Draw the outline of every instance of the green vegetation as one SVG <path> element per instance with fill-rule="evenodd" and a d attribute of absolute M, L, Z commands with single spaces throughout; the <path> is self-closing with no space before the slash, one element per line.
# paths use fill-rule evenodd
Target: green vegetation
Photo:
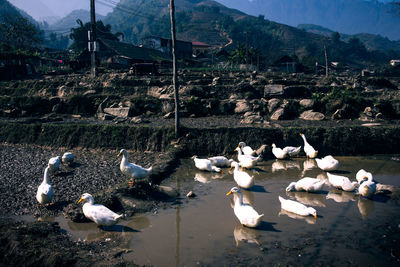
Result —
<path fill-rule="evenodd" d="M 314 109 L 325 114 L 332 114 L 336 112 L 336 110 L 341 109 L 344 111 L 344 119 L 351 119 L 358 118 L 361 109 L 369 104 L 366 99 L 361 97 L 358 91 L 354 90 L 350 88 L 342 88 L 334 87 L 330 92 L 326 94 L 318 93 L 314 93 L 311 97 L 315 100 Z"/>
<path fill-rule="evenodd" d="M 70 38 L 75 42 L 69 48 L 79 51 L 83 51 L 87 47 L 88 41 L 88 31 L 90 30 L 91 26 L 90 22 L 85 24 L 80 20 L 78 18 L 77 23 L 79 27 L 71 29 Z M 96 30 L 97 38 L 102 39 L 106 39 L 110 40 L 119 41 L 119 37 L 124 35 L 121 33 L 114 33 L 116 34 L 111 33 L 111 25 L 106 25 L 101 21 L 96 21 Z"/>

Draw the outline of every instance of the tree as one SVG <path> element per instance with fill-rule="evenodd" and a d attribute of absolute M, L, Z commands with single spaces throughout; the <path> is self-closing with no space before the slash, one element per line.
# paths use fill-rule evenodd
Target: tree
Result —
<path fill-rule="evenodd" d="M 239 64 L 242 64 L 246 62 L 246 49 L 244 44 L 239 43 L 232 52 L 231 54 L 231 58 L 233 62 L 235 62 Z"/>
<path fill-rule="evenodd" d="M 91 26 L 90 22 L 85 24 L 78 18 L 77 23 L 79 27 L 71 29 L 70 39 L 74 41 L 70 48 L 79 51 L 81 51 L 88 47 L 88 32 Z M 119 32 L 117 33 L 111 33 L 111 24 L 104 25 L 102 21 L 96 21 L 96 30 L 97 38 L 118 41 L 120 37 L 123 37 L 123 34 Z"/>
<path fill-rule="evenodd" d="M 337 32 L 333 32 L 331 36 L 333 43 L 335 43 L 335 44 L 339 43 L 341 35 L 340 37 L 340 34 Z"/>
<path fill-rule="evenodd" d="M 37 46 L 42 43 L 43 39 L 43 34 L 36 26 L 31 23 L 25 18 L 21 16 L 15 16 L 7 15 L 3 17 L 3 21 L 0 25 L 0 43 L 3 43 L 10 47 L 17 49 L 29 50 Z"/>

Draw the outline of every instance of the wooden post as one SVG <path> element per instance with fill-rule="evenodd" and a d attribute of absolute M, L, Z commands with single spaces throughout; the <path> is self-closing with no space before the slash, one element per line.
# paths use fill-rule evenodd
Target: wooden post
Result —
<path fill-rule="evenodd" d="M 173 72 L 173 86 L 174 90 L 175 108 L 175 138 L 178 138 L 180 134 L 179 129 L 180 131 L 179 112 L 179 95 L 176 76 L 177 76 L 176 69 L 176 64 L 175 47 L 176 41 L 175 20 L 175 9 L 174 0 L 170 0 L 170 18 L 171 22 L 172 50 Z"/>
<path fill-rule="evenodd" d="M 95 7 L 95 0 L 91 0 L 90 5 L 91 25 L 91 34 L 88 36 L 90 37 L 89 42 L 89 47 L 91 47 L 91 73 L 92 77 L 96 77 L 96 40 L 97 42 L 96 35 L 96 30 Z"/>

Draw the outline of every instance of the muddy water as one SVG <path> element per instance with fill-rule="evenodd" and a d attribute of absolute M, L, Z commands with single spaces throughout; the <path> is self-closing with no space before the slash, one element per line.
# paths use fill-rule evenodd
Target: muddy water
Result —
<path fill-rule="evenodd" d="M 57 218 L 62 228 L 69 232 L 75 240 L 103 240 L 112 242 L 116 235 L 122 235 L 127 241 L 127 248 L 131 251 L 123 256 L 127 260 L 133 260 L 137 263 L 158 266 L 191 266 L 204 265 L 221 266 L 242 264 L 273 265 L 279 264 L 302 265 L 332 265 L 336 266 L 351 265 L 396 265 L 398 256 L 391 236 L 394 232 L 399 237 L 400 217 L 400 203 L 384 196 L 376 196 L 373 200 L 361 199 L 353 193 L 337 191 L 328 187 L 325 192 L 317 194 L 301 193 L 286 193 L 285 188 L 291 182 L 307 176 L 327 179 L 326 174 L 317 168 L 315 161 L 302 158 L 289 161 L 264 161 L 254 170 L 249 172 L 255 175 L 256 185 L 250 190 L 244 191 L 244 200 L 254 206 L 256 210 L 265 215 L 260 226 L 256 230 L 242 227 L 233 213 L 231 197 L 226 195 L 230 188 L 236 185 L 229 169 L 224 169 L 224 174 L 202 172 L 195 169 L 191 159 L 184 159 L 178 170 L 162 184 L 177 188 L 181 194 L 181 201 L 171 209 L 160 210 L 124 220 L 108 232 L 99 229 L 92 223 L 79 224 L 68 222 L 61 218 Z M 373 173 L 376 180 L 384 184 L 400 186 L 400 161 L 396 158 L 389 156 L 377 157 L 337 157 L 341 164 L 339 173 L 355 180 L 355 173 L 362 168 Z M 283 197 L 297 200 L 315 208 L 318 213 L 318 218 L 297 216 L 281 210 L 278 195 Z M 197 196 L 192 199 L 186 199 L 185 194 L 192 190 Z"/>

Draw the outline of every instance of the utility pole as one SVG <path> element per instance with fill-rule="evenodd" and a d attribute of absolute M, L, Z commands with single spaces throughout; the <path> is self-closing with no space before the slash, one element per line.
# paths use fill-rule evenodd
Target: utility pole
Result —
<path fill-rule="evenodd" d="M 89 41 L 88 48 L 89 46 L 89 51 L 91 51 L 91 73 L 92 77 L 96 77 L 96 53 L 97 45 L 96 32 L 95 5 L 95 0 L 90 0 L 90 5 L 91 25 L 91 29 L 89 35 Z"/>
<path fill-rule="evenodd" d="M 326 47 L 324 44 L 324 48 L 325 60 L 325 64 L 326 72 L 325 76 L 328 77 L 328 63 L 327 52 Z"/>
<path fill-rule="evenodd" d="M 248 33 L 246 30 L 246 52 L 245 59 L 246 67 L 247 69 L 248 59 Z"/>
<path fill-rule="evenodd" d="M 174 90 L 175 108 L 175 138 L 178 138 L 180 134 L 179 131 L 180 126 L 179 117 L 179 95 L 176 76 L 177 76 L 176 69 L 176 64 L 175 47 L 176 41 L 175 20 L 175 9 L 174 0 L 170 0 L 170 11 L 171 29 L 172 45 L 171 43 L 172 49 L 173 73 L 173 86 Z"/>

